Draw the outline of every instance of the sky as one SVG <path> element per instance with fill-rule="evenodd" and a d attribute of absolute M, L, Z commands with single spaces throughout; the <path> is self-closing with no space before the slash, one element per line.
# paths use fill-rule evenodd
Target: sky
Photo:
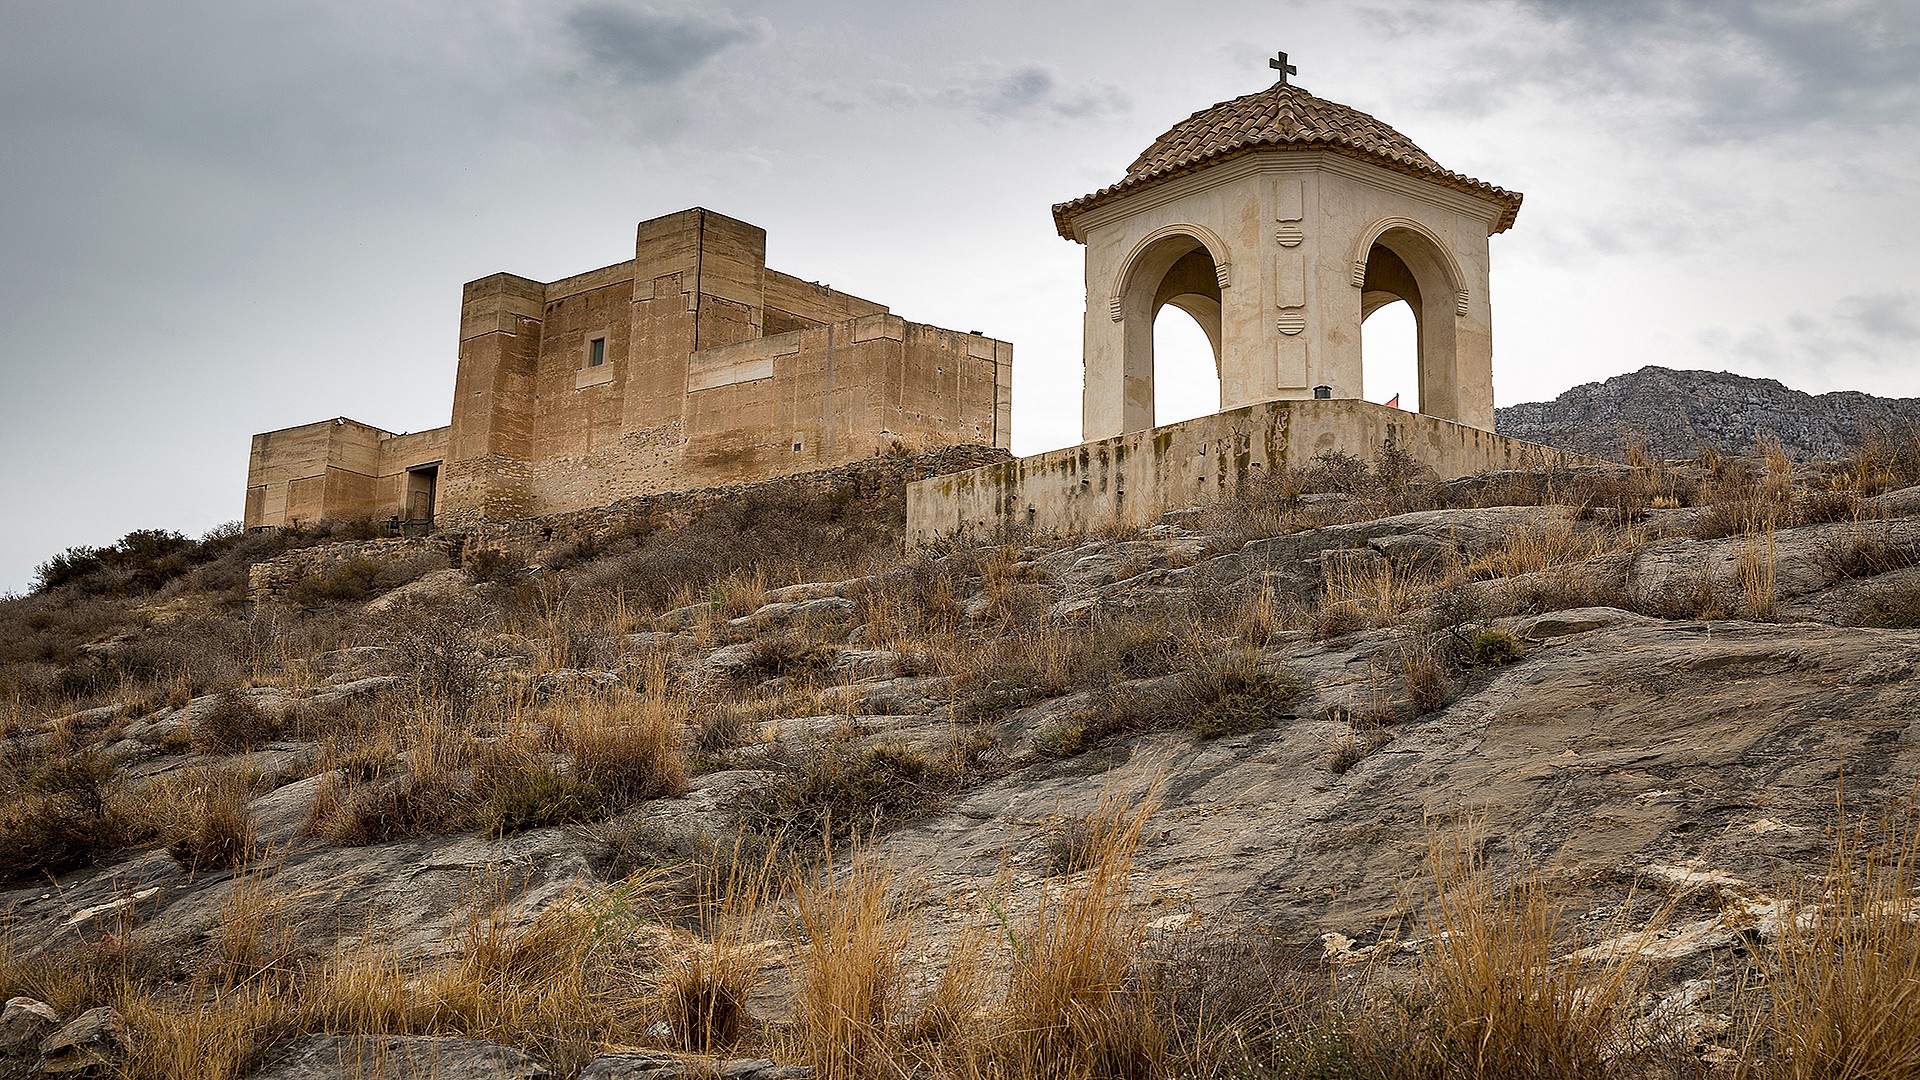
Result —
<path fill-rule="evenodd" d="M 342 414 L 397 432 L 448 423 L 461 283 L 501 270 L 546 281 L 631 257 L 635 222 L 698 204 L 765 227 L 771 266 L 889 305 L 897 315 L 1014 342 L 1014 451 L 1028 454 L 1078 441 L 1083 249 L 1055 235 L 1049 207 L 1113 182 L 1157 135 L 1199 108 L 1271 85 L 1268 56 L 1285 49 L 1305 89 L 1383 118 L 1448 167 L 1526 194 L 1516 228 L 1492 239 L 1496 402 L 1510 405 L 1651 364 L 1773 377 L 1802 390 L 1920 396 L 1920 4 L 1910 0 L 1273 0 L 1209 3 L 676 0 L 168 0 L 0 0 L 0 592 L 28 588 L 36 563 L 72 544 L 106 545 L 135 527 L 200 533 L 241 516 L 250 434 Z M 1165 361 L 1161 420 L 1210 410 L 1204 378 L 1173 378 L 1201 339 L 1179 314 L 1159 326 Z M 1403 389 L 1406 322 L 1389 312 L 1369 321 L 1367 397 Z"/>

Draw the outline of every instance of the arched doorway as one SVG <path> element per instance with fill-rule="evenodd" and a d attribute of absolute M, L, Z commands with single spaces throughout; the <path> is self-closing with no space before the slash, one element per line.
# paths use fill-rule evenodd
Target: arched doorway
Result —
<path fill-rule="evenodd" d="M 1362 374 L 1363 378 L 1362 397 L 1370 402 L 1394 405 L 1410 412 L 1420 412 L 1418 369 L 1418 324 L 1410 305 L 1403 301 L 1395 299 L 1364 314 L 1361 328 Z"/>
<path fill-rule="evenodd" d="M 1172 306 L 1185 313 L 1197 325 L 1210 350 L 1213 369 L 1213 404 L 1203 412 L 1218 411 L 1220 400 L 1221 289 L 1215 256 L 1200 238 L 1186 233 L 1174 233 L 1154 239 L 1137 253 L 1128 268 L 1118 298 L 1118 316 L 1124 327 L 1123 354 L 1124 402 L 1122 431 L 1142 430 L 1163 421 L 1156 421 L 1155 352 L 1156 322 L 1163 308 Z"/>
<path fill-rule="evenodd" d="M 1399 309 L 1389 306 L 1403 303 L 1412 316 L 1412 385 L 1400 389 L 1400 407 L 1449 419 L 1457 419 L 1459 388 L 1456 319 L 1459 295 L 1459 274 L 1437 243 L 1424 232 L 1399 224 L 1381 230 L 1366 251 L 1360 313 L 1363 326 L 1362 378 L 1370 399 L 1382 400 L 1394 391 L 1375 397 L 1381 381 L 1370 366 L 1378 358 L 1367 351 L 1381 345 L 1396 351 L 1405 349 L 1404 321 L 1397 336 L 1392 325 Z M 1387 321 L 1372 335 L 1364 327 L 1376 311 Z M 1386 370 L 1379 373 L 1390 378 L 1396 372 L 1390 361 Z M 1396 350 L 1394 337 L 1401 338 Z"/>
<path fill-rule="evenodd" d="M 1154 318 L 1154 426 L 1160 426 L 1218 412 L 1221 402 L 1217 351 L 1203 328 L 1182 307 L 1169 303 Z"/>

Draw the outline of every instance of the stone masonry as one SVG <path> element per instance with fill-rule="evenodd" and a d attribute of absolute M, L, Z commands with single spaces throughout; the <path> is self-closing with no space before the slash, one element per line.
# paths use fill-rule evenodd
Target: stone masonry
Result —
<path fill-rule="evenodd" d="M 648 493 L 742 483 L 829 467 L 881 454 L 965 443 L 1005 448 L 1009 443 L 1011 345 L 999 340 L 906 321 L 876 303 L 766 268 L 764 229 L 697 207 L 639 224 L 634 259 L 547 283 L 501 272 L 469 283 L 463 288 L 459 361 L 449 426 L 401 436 L 343 417 L 254 436 L 244 521 L 249 528 L 371 517 L 460 525 L 581 510 Z"/>

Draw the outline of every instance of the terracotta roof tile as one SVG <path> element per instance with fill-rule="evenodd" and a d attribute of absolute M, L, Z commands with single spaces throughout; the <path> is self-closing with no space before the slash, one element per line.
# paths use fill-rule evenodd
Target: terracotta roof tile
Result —
<path fill-rule="evenodd" d="M 1166 132 L 1132 163 L 1122 181 L 1052 208 L 1060 235 L 1073 240 L 1069 217 L 1144 187 L 1240 154 L 1257 150 L 1321 150 L 1356 156 L 1408 174 L 1487 197 L 1503 206 L 1494 233 L 1511 227 L 1521 201 L 1521 195 L 1444 168 L 1404 135 L 1365 112 L 1312 95 L 1297 85 L 1278 84 L 1266 90 L 1223 102 L 1196 113 Z"/>

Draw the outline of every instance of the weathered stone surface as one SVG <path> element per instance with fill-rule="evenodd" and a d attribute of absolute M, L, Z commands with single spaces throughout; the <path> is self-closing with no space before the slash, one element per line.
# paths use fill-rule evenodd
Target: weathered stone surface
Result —
<path fill-rule="evenodd" d="M 52 1007 L 28 996 L 8 999 L 0 1013 L 0 1059 L 17 1061 L 23 1058 L 38 1059 L 40 1043 L 59 1027 L 59 1016 Z M 0 1076 L 9 1067 L 0 1060 Z"/>
<path fill-rule="evenodd" d="M 253 1076 L 253 1080 L 544 1080 L 552 1074 L 543 1064 L 520 1050 L 485 1042 L 449 1037 L 313 1035 L 294 1041 Z"/>
<path fill-rule="evenodd" d="M 731 621 L 731 625 L 740 628 L 765 628 L 800 622 L 846 620 L 855 616 L 857 608 L 853 601 L 839 596 L 827 596 L 766 604 L 750 614 Z"/>
<path fill-rule="evenodd" d="M 101 1006 L 82 1013 L 53 1034 L 46 1037 L 40 1044 L 41 1070 L 48 1073 L 69 1073 L 92 1069 L 108 1069 L 118 1064 L 131 1048 L 122 1018 L 111 1007 Z"/>
<path fill-rule="evenodd" d="M 460 568 L 447 568 L 428 573 L 413 581 L 393 589 L 369 602 L 365 609 L 368 614 L 377 615 L 390 612 L 412 603 L 439 603 L 465 596 L 472 591 L 472 576 Z"/>

